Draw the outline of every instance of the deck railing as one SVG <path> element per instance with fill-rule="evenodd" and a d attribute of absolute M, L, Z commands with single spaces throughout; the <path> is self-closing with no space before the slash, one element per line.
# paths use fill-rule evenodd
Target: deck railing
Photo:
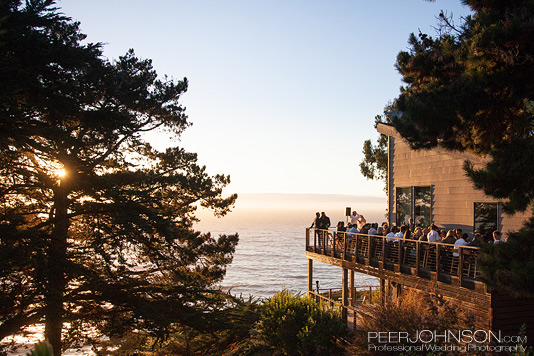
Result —
<path fill-rule="evenodd" d="M 364 309 L 362 307 L 363 301 L 354 301 L 344 306 L 341 299 L 333 297 L 332 292 L 328 295 L 318 293 L 313 291 L 309 291 L 308 294 L 315 302 L 322 307 L 340 312 L 342 316 L 345 320 L 350 329 L 355 330 L 359 324 L 359 320 L 362 318 L 362 314 L 366 314 Z M 370 288 L 369 293 L 376 289 L 376 287 L 365 287 Z"/>
<path fill-rule="evenodd" d="M 461 285 L 463 278 L 474 279 L 479 278 L 478 261 L 478 254 L 479 248 L 470 246 L 461 246 L 442 243 L 438 243 L 383 236 L 306 228 L 306 250 L 347 261 L 379 267 L 381 265 L 393 270 L 411 274 L 432 276 L 432 274 L 448 277 L 453 276 L 458 277 Z"/>

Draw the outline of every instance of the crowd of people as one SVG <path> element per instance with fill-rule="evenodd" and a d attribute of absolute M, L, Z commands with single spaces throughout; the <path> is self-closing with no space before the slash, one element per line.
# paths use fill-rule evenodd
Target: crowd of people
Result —
<path fill-rule="evenodd" d="M 385 222 L 379 226 L 378 223 L 368 223 L 363 215 L 353 211 L 348 220 L 347 226 L 342 220 L 337 223 L 336 230 L 339 236 L 346 236 L 350 239 L 357 234 L 365 234 L 379 236 L 385 236 L 387 241 L 393 241 L 400 238 L 404 239 L 424 241 L 439 243 L 444 243 L 453 245 L 481 247 L 484 243 L 492 243 L 496 244 L 506 242 L 506 237 L 498 230 L 483 235 L 480 231 L 475 229 L 472 233 L 463 232 L 461 228 L 447 230 L 438 228 L 435 224 L 425 227 L 416 225 L 411 217 L 409 223 L 398 226 L 390 226 Z M 318 211 L 311 227 L 314 227 L 318 230 L 325 230 L 330 228 L 330 220 L 323 211 L 320 215 Z"/>

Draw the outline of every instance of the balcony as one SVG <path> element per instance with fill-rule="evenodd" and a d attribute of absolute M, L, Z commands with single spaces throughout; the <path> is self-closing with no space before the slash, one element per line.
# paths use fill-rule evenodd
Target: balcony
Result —
<path fill-rule="evenodd" d="M 309 228 L 306 231 L 306 250 L 308 258 L 339 266 L 380 278 L 387 278 L 393 275 L 411 277 L 418 279 L 444 283 L 453 286 L 476 290 L 485 291 L 485 284 L 479 279 L 478 258 L 479 248 L 468 246 L 458 246 L 447 244 L 430 242 L 363 234 L 355 234 Z"/>

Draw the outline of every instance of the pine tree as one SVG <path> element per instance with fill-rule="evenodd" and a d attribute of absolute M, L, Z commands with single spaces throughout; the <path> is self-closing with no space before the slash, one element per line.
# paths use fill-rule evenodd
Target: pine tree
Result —
<path fill-rule="evenodd" d="M 451 17 L 441 12 L 437 38 L 421 33 L 409 36 L 410 50 L 398 53 L 396 65 L 406 83 L 395 103 L 401 112 L 392 122 L 399 133 L 417 150 L 439 146 L 450 149 L 470 152 L 489 158 L 489 164 L 477 170 L 466 160 L 464 167 L 475 187 L 496 198 L 504 200 L 504 210 L 510 214 L 527 209 L 534 201 L 534 89 L 534 54 L 534 0 L 463 0 L 474 12 L 457 27 Z M 486 249 L 480 263 L 486 280 L 494 287 L 519 295 L 534 295 L 534 283 L 527 276 L 534 276 L 534 266 L 524 261 L 534 254 L 534 225 L 530 221 L 519 231 L 510 235 L 510 243 Z"/>
<path fill-rule="evenodd" d="M 155 149 L 143 138 L 146 132 L 160 131 L 176 137 L 190 124 L 178 99 L 187 89 L 187 80 L 159 79 L 149 60 L 138 59 L 132 50 L 113 62 L 103 58 L 100 44 L 82 44 L 85 37 L 79 30 L 79 24 L 59 13 L 52 0 L 5 0 L 0 2 L 0 192 L 0 339 L 37 323 L 45 323 L 45 334 L 57 356 L 72 340 L 93 337 L 97 343 L 99 335 L 115 335 L 134 330 L 162 337 L 176 324 L 201 329 L 209 326 L 212 306 L 224 303 L 224 295 L 213 285 L 222 279 L 238 240 L 237 235 L 213 237 L 193 231 L 195 209 L 199 205 L 213 210 L 216 215 L 224 215 L 235 202 L 236 194 L 223 198 L 222 190 L 229 182 L 229 176 L 207 174 L 205 167 L 198 165 L 196 155 L 175 146 L 162 152 Z M 87 334 L 88 329 L 98 335 Z"/>
<path fill-rule="evenodd" d="M 371 140 L 364 141 L 362 152 L 364 156 L 359 165 L 362 175 L 369 180 L 380 180 L 384 181 L 384 190 L 387 194 L 388 188 L 388 135 L 380 134 L 376 142 L 376 146 L 372 144 Z M 378 114 L 375 118 L 375 129 L 377 125 L 386 121 L 388 119 Z"/>
<path fill-rule="evenodd" d="M 506 199 L 505 210 L 511 213 L 525 210 L 534 198 L 534 184 L 530 153 L 534 144 L 534 83 L 529 78 L 534 78 L 534 0 L 509 0 L 489 1 L 465 0 L 474 12 L 459 26 L 455 26 L 450 17 L 441 12 L 437 38 L 422 34 L 410 36 L 410 51 L 399 52 L 396 65 L 406 84 L 396 102 L 403 115 L 393 121 L 394 126 L 413 148 L 429 148 L 439 146 L 456 150 L 465 150 L 492 158 L 492 163 L 482 170 L 475 170 L 468 162 L 465 168 L 476 187 L 497 198 Z M 504 180 L 502 174 L 508 175 Z"/>

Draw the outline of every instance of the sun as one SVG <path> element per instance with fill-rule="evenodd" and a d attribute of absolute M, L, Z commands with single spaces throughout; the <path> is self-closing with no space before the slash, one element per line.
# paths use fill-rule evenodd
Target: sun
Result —
<path fill-rule="evenodd" d="M 62 168 L 61 168 L 54 170 L 53 173 L 56 177 L 62 178 L 66 176 L 66 170 Z"/>

